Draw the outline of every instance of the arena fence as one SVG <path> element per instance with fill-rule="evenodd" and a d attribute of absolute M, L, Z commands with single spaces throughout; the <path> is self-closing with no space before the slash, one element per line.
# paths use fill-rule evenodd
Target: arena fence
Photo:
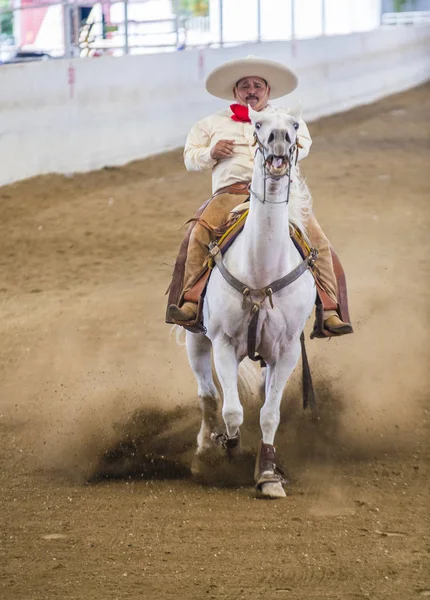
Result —
<path fill-rule="evenodd" d="M 285 41 L 331 35 L 347 34 L 375 29 L 381 25 L 380 0 L 279 0 L 207 0 L 207 15 L 195 16 L 181 12 L 179 0 L 91 0 L 0 0 L 0 62 L 16 62 L 63 57 L 117 56 L 181 50 L 198 47 L 222 47 L 252 42 Z"/>

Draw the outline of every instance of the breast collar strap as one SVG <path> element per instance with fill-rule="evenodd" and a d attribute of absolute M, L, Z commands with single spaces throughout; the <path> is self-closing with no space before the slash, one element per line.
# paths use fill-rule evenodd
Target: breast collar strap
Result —
<path fill-rule="evenodd" d="M 256 340 L 258 319 L 261 306 L 268 296 L 272 309 L 274 306 L 272 296 L 278 291 L 288 286 L 299 278 L 306 270 L 314 267 L 318 254 L 317 249 L 311 248 L 310 255 L 303 260 L 298 266 L 285 276 L 260 289 L 251 288 L 244 284 L 228 271 L 223 262 L 220 248 L 216 242 L 209 243 L 209 251 L 217 266 L 222 276 L 229 285 L 242 294 L 243 299 L 242 305 L 245 310 L 248 299 L 251 301 L 251 319 L 248 330 L 248 357 L 252 360 L 261 360 L 260 356 L 255 357 Z"/>

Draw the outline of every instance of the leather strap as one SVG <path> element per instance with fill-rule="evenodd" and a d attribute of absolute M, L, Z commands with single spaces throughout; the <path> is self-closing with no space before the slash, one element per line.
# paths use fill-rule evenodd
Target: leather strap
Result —
<path fill-rule="evenodd" d="M 297 280 L 308 268 L 312 268 L 317 257 L 317 251 L 311 248 L 311 254 L 307 257 L 292 271 L 280 279 L 276 280 L 266 287 L 259 289 L 250 288 L 244 284 L 228 271 L 223 262 L 220 249 L 216 243 L 212 242 L 209 246 L 209 250 L 222 276 L 228 284 L 242 294 L 243 298 L 243 308 L 245 308 L 247 298 L 250 298 L 252 303 L 251 311 L 252 317 L 248 329 L 247 347 L 248 357 L 254 361 L 260 361 L 263 366 L 265 364 L 264 359 L 259 355 L 255 355 L 256 342 L 258 319 L 261 306 L 267 296 L 273 309 L 272 295 Z M 258 295 L 262 298 L 257 302 L 252 298 Z"/>
<path fill-rule="evenodd" d="M 264 483 L 279 483 L 283 484 L 286 483 L 284 476 L 284 472 L 276 465 L 276 451 L 274 446 L 270 444 L 265 444 L 261 439 L 258 451 L 255 466 L 254 475 L 254 479 L 256 483 L 256 488 L 261 491 Z"/>
<path fill-rule="evenodd" d="M 307 257 L 292 271 L 286 275 L 263 288 L 259 289 L 250 288 L 244 284 L 228 271 L 223 262 L 220 250 L 216 243 L 212 242 L 209 246 L 209 250 L 214 260 L 224 279 L 235 289 L 244 295 L 245 297 L 259 294 L 263 296 L 263 301 L 267 297 L 289 285 L 299 278 L 308 268 L 312 268 L 317 256 L 317 251 L 311 248 L 311 254 Z"/>
<path fill-rule="evenodd" d="M 309 408 L 313 411 L 315 410 L 316 404 L 314 388 L 305 345 L 305 339 L 304 332 L 302 332 L 300 338 L 301 347 L 302 363 L 302 379 L 303 401 L 303 409 Z"/>

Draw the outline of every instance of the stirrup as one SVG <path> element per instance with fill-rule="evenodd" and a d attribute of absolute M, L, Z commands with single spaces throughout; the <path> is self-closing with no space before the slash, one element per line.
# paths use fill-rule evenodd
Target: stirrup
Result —
<path fill-rule="evenodd" d="M 168 307 L 168 315 L 171 320 L 186 323 L 192 321 L 196 318 L 197 312 L 197 308 L 195 313 L 189 316 L 179 307 L 173 304 Z"/>

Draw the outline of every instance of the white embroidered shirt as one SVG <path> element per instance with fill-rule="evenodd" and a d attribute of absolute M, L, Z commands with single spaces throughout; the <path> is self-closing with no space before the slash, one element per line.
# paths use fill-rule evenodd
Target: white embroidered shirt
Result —
<path fill-rule="evenodd" d="M 232 114 L 231 110 L 227 109 L 203 119 L 194 125 L 188 135 L 184 151 L 184 159 L 187 170 L 192 171 L 198 171 L 212 169 L 212 189 L 214 194 L 219 189 L 237 182 L 250 181 L 252 177 L 255 151 L 253 132 L 254 132 L 253 124 L 235 121 L 231 119 Z M 210 153 L 212 148 L 219 140 L 234 140 L 234 154 L 230 158 L 215 160 L 211 158 Z M 312 140 L 305 122 L 299 117 L 299 124 L 298 135 L 300 143 L 303 147 L 299 149 L 298 160 L 303 159 L 308 155 Z"/>

